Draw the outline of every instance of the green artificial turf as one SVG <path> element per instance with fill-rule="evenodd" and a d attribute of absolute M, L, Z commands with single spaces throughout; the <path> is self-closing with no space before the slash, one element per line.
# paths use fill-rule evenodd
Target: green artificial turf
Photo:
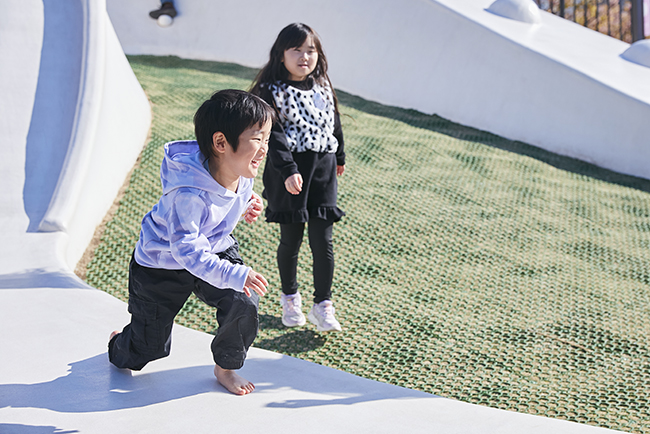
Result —
<path fill-rule="evenodd" d="M 271 223 L 240 224 L 235 233 L 245 262 L 269 278 L 270 292 L 260 303 L 260 332 L 254 345 L 353 373 L 357 375 L 468 402 L 632 432 L 650 433 L 650 181 L 629 177 L 415 111 L 381 105 L 339 91 L 347 157 L 346 173 L 339 179 L 339 205 L 348 215 L 335 225 L 334 244 L 336 262 L 333 295 L 343 333 L 320 335 L 311 325 L 289 330 L 281 325 L 279 277 L 274 263 L 280 228 Z M 164 142 L 180 139 L 193 139 L 192 117 L 198 106 L 216 90 L 227 88 L 248 89 L 256 71 L 236 65 L 161 57 L 135 56 L 128 59 L 151 102 L 154 114 L 151 136 L 114 216 L 108 223 L 87 270 L 87 282 L 125 301 L 127 297 L 128 262 L 137 239 L 141 219 L 161 195 L 159 170 Z M 177 323 L 213 334 L 217 326 L 213 310 L 192 297 L 177 319 Z M 309 301 L 312 287 L 310 250 L 306 239 L 301 252 L 298 274 L 304 301 Z M 255 188 L 259 194 L 263 188 L 260 175 Z"/>

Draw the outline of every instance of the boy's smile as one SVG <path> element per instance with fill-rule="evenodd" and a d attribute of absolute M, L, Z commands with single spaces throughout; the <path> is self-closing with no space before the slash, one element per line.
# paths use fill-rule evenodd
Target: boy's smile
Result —
<path fill-rule="evenodd" d="M 254 126 L 245 130 L 239 137 L 239 143 L 237 151 L 232 154 L 238 158 L 233 158 L 233 165 L 237 160 L 241 160 L 242 166 L 242 173 L 239 175 L 247 178 L 252 178 L 256 176 L 259 168 L 268 151 L 268 144 L 271 128 L 271 121 L 269 120 L 263 125 Z M 244 170 L 243 163 L 248 162 L 248 167 Z"/>
<path fill-rule="evenodd" d="M 244 130 L 239 137 L 238 142 L 237 151 L 235 152 L 230 144 L 227 143 L 223 134 L 219 132 L 215 133 L 214 144 L 218 157 L 210 160 L 211 173 L 213 174 L 214 179 L 224 187 L 233 191 L 237 191 L 239 177 L 250 178 L 257 176 L 260 165 L 268 151 L 268 143 L 272 127 L 271 120 L 267 120 L 265 124 L 257 124 Z M 218 167 L 213 168 L 213 164 Z"/>
<path fill-rule="evenodd" d="M 313 72 L 316 67 L 318 59 L 318 52 L 314 44 L 312 36 L 309 36 L 300 47 L 296 47 L 285 50 L 283 59 L 282 61 L 289 74 L 289 79 L 293 81 L 303 81 L 307 76 Z"/>

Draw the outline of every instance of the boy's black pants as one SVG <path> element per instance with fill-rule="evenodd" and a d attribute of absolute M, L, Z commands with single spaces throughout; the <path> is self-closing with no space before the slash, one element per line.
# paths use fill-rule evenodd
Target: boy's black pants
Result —
<path fill-rule="evenodd" d="M 217 309 L 216 315 L 219 327 L 211 345 L 215 363 L 224 369 L 237 369 L 242 368 L 248 349 L 257 335 L 258 327 L 258 295 L 252 291 L 250 298 L 243 293 L 230 289 L 219 289 L 194 276 L 186 270 L 170 270 L 141 267 L 132 257 L 129 268 L 129 296 L 128 309 L 132 316 L 131 323 L 109 342 L 109 359 L 116 367 L 141 370 L 148 362 L 170 355 L 172 325 L 175 317 L 191 294 L 195 293 L 200 300 Z M 236 244 L 218 256 L 233 263 L 243 263 Z"/>

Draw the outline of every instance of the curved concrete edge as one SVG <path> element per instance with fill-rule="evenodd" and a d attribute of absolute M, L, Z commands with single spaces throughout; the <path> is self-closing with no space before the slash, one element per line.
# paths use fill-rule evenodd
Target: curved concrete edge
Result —
<path fill-rule="evenodd" d="M 102 220 L 139 155 L 147 136 L 151 121 L 151 110 L 147 99 L 127 61 L 107 14 L 105 0 L 83 0 L 84 17 L 82 75 L 73 129 L 64 163 L 50 204 L 39 226 L 39 231 L 62 231 L 68 234 L 66 247 L 59 248 L 63 261 L 70 269 L 74 268 L 92 238 L 95 228 Z"/>
<path fill-rule="evenodd" d="M 631 45 L 626 51 L 621 54 L 621 57 L 631 62 L 650 68 L 650 39 L 638 41 Z"/>
<path fill-rule="evenodd" d="M 344 0 L 280 0 L 271 3 L 254 0 L 226 0 L 216 3 L 209 0 L 175 0 L 179 14 L 171 27 L 161 28 L 147 15 L 151 5 L 144 1 L 112 0 L 108 8 L 124 50 L 129 54 L 172 55 L 187 58 L 233 62 L 258 68 L 266 62 L 270 47 L 281 28 L 290 22 L 301 21 L 310 25 L 321 35 L 330 66 L 331 77 L 335 87 L 374 101 L 440 115 L 453 121 L 536 146 L 560 154 L 582 159 L 606 168 L 634 176 L 650 178 L 649 124 L 645 121 L 650 115 L 650 70 L 624 60 L 620 56 L 630 45 L 547 13 L 540 11 L 541 24 L 531 25 L 501 17 L 486 11 L 494 0 L 382 0 L 349 2 Z M 242 32 L 241 21 L 232 17 L 246 17 L 246 31 Z"/>
<path fill-rule="evenodd" d="M 71 217 L 68 232 L 69 237 L 66 249 L 65 261 L 72 271 L 90 243 L 96 228 L 102 221 L 139 157 L 148 137 L 152 119 L 152 111 L 148 100 L 120 46 L 118 39 L 106 13 L 103 13 L 106 23 L 106 70 L 98 124 L 86 176 L 79 194 L 79 200 Z"/>
<path fill-rule="evenodd" d="M 87 172 L 98 121 L 103 88 L 105 65 L 105 20 L 101 13 L 105 10 L 105 0 L 85 0 L 82 5 L 83 11 L 83 51 L 82 56 L 80 86 L 72 132 L 67 152 L 57 185 L 48 208 L 39 226 L 39 230 L 44 232 L 65 231 L 69 230 L 69 221 L 79 198 L 80 190 Z"/>
<path fill-rule="evenodd" d="M 495 0 L 486 10 L 500 16 L 531 24 L 536 24 L 541 22 L 540 11 L 538 6 L 531 0 Z"/>

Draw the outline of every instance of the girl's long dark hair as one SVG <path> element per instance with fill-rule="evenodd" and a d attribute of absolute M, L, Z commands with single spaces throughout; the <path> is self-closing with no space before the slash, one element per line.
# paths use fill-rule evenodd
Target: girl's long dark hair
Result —
<path fill-rule="evenodd" d="M 260 95 L 262 86 L 271 84 L 281 80 L 288 80 L 289 74 L 282 61 L 286 50 L 300 46 L 311 36 L 318 54 L 318 60 L 315 68 L 309 76 L 313 78 L 315 82 L 323 86 L 328 85 L 332 91 L 334 99 L 335 109 L 338 114 L 338 101 L 327 72 L 328 66 L 319 36 L 308 25 L 301 23 L 293 23 L 282 29 L 271 49 L 269 61 L 260 71 L 257 75 L 249 91 L 256 95 Z"/>

